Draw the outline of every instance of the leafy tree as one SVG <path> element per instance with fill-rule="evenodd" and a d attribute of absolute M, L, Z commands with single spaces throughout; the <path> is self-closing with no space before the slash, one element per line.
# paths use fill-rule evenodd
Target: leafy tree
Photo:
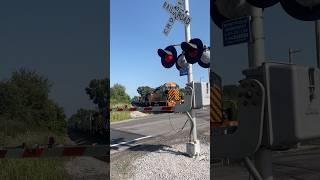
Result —
<path fill-rule="evenodd" d="M 139 97 L 140 96 L 134 96 L 131 100 L 131 102 L 136 101 L 138 101 Z"/>
<path fill-rule="evenodd" d="M 77 124 L 78 124 L 84 121 L 87 121 L 90 116 L 96 113 L 97 113 L 97 112 L 93 110 L 89 110 L 81 108 L 78 111 L 70 117 L 68 121 L 68 126 L 71 127 L 75 127 L 76 129 Z"/>
<path fill-rule="evenodd" d="M 13 121 L 19 121 L 25 123 L 26 128 L 33 128 L 42 129 L 45 127 L 50 130 L 57 131 L 64 131 L 66 123 L 65 119 L 66 117 L 63 108 L 59 107 L 56 103 L 49 99 L 48 96 L 50 89 L 52 85 L 47 78 L 44 77 L 34 71 L 24 69 L 20 69 L 20 70 L 13 72 L 11 78 L 8 80 L 0 82 L 0 116 L 5 117 Z"/>
<path fill-rule="evenodd" d="M 109 87 L 109 79 L 105 79 L 97 80 L 99 79 L 94 79 L 90 81 L 89 85 L 85 90 L 89 97 L 93 102 L 93 103 L 97 105 L 101 112 L 102 111 L 108 108 L 108 101 L 110 92 Z"/>
<path fill-rule="evenodd" d="M 137 88 L 137 92 L 139 93 L 141 97 L 143 97 L 147 94 L 152 92 L 153 90 L 154 92 L 154 89 L 148 86 L 141 86 Z"/>
<path fill-rule="evenodd" d="M 130 103 L 130 97 L 126 92 L 126 90 L 124 86 L 120 84 L 114 84 L 114 86 L 112 87 L 110 91 L 111 95 L 111 102 L 112 104 L 123 103 Z"/>
<path fill-rule="evenodd" d="M 100 115 L 102 115 L 103 119 L 106 123 L 108 125 L 109 125 L 110 117 L 109 109 L 110 89 L 110 80 L 107 78 L 103 79 L 94 79 L 90 81 L 89 85 L 85 90 L 89 97 L 93 102 L 95 104 L 98 106 Z"/>

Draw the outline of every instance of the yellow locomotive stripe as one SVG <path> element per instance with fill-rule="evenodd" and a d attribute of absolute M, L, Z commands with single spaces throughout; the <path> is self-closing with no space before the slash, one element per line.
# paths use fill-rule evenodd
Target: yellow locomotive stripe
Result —
<path fill-rule="evenodd" d="M 180 99 L 180 94 L 179 90 L 175 90 L 175 97 L 176 101 L 179 101 Z"/>
<path fill-rule="evenodd" d="M 179 101 L 180 99 L 179 91 L 175 89 L 170 89 L 168 92 L 168 98 L 166 98 L 170 101 Z"/>

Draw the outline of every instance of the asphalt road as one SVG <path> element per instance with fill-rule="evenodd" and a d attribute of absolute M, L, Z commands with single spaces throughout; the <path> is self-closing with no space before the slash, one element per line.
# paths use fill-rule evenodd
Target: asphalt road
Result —
<path fill-rule="evenodd" d="M 187 115 L 183 113 L 166 113 L 164 114 L 160 114 L 147 116 L 142 118 L 116 123 L 112 123 L 110 133 L 111 150 L 111 154 L 123 150 L 130 145 L 130 146 L 141 143 L 145 140 L 155 137 L 163 136 L 167 136 L 178 132 L 183 127 L 185 123 L 188 119 Z M 195 110 L 197 129 L 200 130 L 208 127 L 210 120 L 209 113 L 209 109 L 198 109 L 200 110 Z M 184 130 L 190 130 L 190 122 L 188 121 L 185 126 Z"/>

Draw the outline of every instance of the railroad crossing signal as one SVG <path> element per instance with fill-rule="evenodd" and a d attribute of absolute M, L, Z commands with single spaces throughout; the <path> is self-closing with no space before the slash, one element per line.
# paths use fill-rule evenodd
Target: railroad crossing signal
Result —
<path fill-rule="evenodd" d="M 198 62 L 199 65 L 204 68 L 209 68 L 210 66 L 210 50 L 208 47 L 204 46 L 201 40 L 197 38 L 193 38 L 195 39 L 192 39 L 188 42 L 183 42 L 180 44 L 181 48 L 184 51 L 178 56 L 177 57 L 177 52 L 173 44 L 169 46 L 164 49 L 158 49 L 158 54 L 161 58 L 161 62 L 164 67 L 166 68 L 170 68 L 175 64 L 176 64 L 176 68 L 179 70 L 188 68 L 188 64 L 193 64 Z"/>
<path fill-rule="evenodd" d="M 161 58 L 161 62 L 164 67 L 167 68 L 171 68 L 177 61 L 177 52 L 175 48 L 173 47 L 175 46 L 169 46 L 164 49 L 158 49 L 158 54 Z"/>
<path fill-rule="evenodd" d="M 201 56 L 200 60 L 198 62 L 199 65 L 204 68 L 209 68 L 210 66 L 210 49 L 205 46 L 204 45 L 204 49 Z"/>
<path fill-rule="evenodd" d="M 164 9 L 170 13 L 170 18 L 169 18 L 167 23 L 164 28 L 163 32 L 167 37 L 170 32 L 172 28 L 175 21 L 178 20 L 186 25 L 190 24 L 191 20 L 191 17 L 185 12 L 184 5 L 184 0 L 178 0 L 176 5 L 175 6 L 171 4 L 167 1 L 164 2 L 163 7 Z"/>
<path fill-rule="evenodd" d="M 209 68 L 210 66 L 210 49 L 203 45 L 203 44 L 201 40 L 197 38 L 193 38 L 195 39 L 192 39 L 188 42 L 183 42 L 181 43 L 181 47 L 184 52 L 185 57 L 187 62 L 191 64 L 198 62 L 199 65 L 204 68 Z"/>
<path fill-rule="evenodd" d="M 203 44 L 201 40 L 196 38 L 194 39 L 192 39 L 188 42 L 182 42 L 181 45 L 182 50 L 185 52 L 185 57 L 188 63 L 193 64 L 197 62 L 201 57 L 203 50 Z"/>

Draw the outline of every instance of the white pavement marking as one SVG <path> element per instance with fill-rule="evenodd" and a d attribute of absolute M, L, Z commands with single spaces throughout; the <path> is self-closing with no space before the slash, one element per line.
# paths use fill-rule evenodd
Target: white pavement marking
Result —
<path fill-rule="evenodd" d="M 138 138 L 135 139 L 130 141 L 118 143 L 119 144 L 113 144 L 109 146 L 111 147 L 115 147 L 121 145 L 127 144 L 141 140 L 153 137 L 155 136 L 148 135 L 150 136 L 146 136 Z"/>

